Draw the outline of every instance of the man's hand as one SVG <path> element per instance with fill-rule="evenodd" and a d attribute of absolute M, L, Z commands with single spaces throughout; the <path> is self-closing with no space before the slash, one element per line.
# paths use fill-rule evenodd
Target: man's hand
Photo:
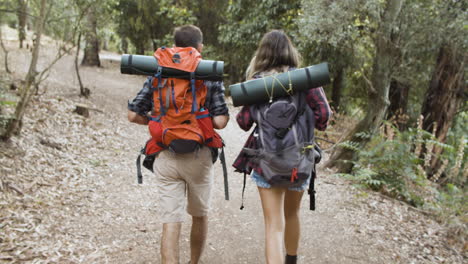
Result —
<path fill-rule="evenodd" d="M 218 116 L 214 116 L 212 119 L 213 127 L 216 129 L 221 129 L 225 128 L 229 120 L 229 116 L 225 115 L 222 115 Z"/>
<path fill-rule="evenodd" d="M 147 125 L 149 120 L 148 119 L 146 116 L 142 116 L 136 113 L 129 110 L 128 111 L 128 121 L 134 123 L 142 125 Z"/>

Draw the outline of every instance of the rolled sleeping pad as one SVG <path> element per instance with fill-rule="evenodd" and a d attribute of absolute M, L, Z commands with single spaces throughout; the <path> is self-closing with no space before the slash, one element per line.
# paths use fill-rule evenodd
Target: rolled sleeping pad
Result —
<path fill-rule="evenodd" d="M 121 73 L 124 74 L 144 75 L 151 76 L 156 74 L 158 66 L 157 59 L 153 56 L 123 54 L 121 57 Z M 195 79 L 218 81 L 222 80 L 223 76 L 224 61 L 201 60 L 195 71 Z M 191 75 L 187 72 L 167 67 L 162 67 L 162 78 L 176 78 L 189 79 Z"/>
<path fill-rule="evenodd" d="M 323 63 L 278 74 L 261 78 L 251 80 L 241 83 L 234 84 L 229 86 L 229 91 L 233 101 L 234 106 L 239 106 L 256 104 L 268 102 L 270 98 L 269 94 L 273 94 L 273 99 L 288 95 L 289 84 L 291 80 L 292 93 L 308 90 L 308 89 L 322 86 L 330 83 L 330 79 L 328 67 L 328 63 Z"/>

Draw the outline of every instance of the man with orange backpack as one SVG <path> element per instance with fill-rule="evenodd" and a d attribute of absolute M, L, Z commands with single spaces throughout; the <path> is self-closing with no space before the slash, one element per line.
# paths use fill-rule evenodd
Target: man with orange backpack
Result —
<path fill-rule="evenodd" d="M 222 147 L 222 140 L 213 129 L 222 129 L 226 126 L 229 119 L 228 109 L 224 97 L 224 88 L 222 82 L 195 80 L 193 74 L 189 80 L 173 78 L 161 78 L 161 74 L 157 74 L 146 81 L 143 87 L 137 95 L 128 105 L 128 121 L 148 126 L 152 137 L 147 143 L 145 149 L 145 154 L 155 156 L 153 168 L 158 180 L 160 214 L 163 224 L 163 229 L 161 241 L 161 257 L 162 263 L 179 263 L 179 240 L 181 225 L 185 216 L 184 207 L 192 217 L 192 225 L 190 238 L 191 260 L 192 264 L 198 263 L 204 248 L 208 226 L 208 214 L 213 183 L 213 173 L 212 166 L 216 148 Z M 174 29 L 175 47 L 169 48 L 163 47 L 154 52 L 160 66 L 169 67 L 193 73 L 201 57 L 200 53 L 203 49 L 201 29 L 191 24 Z"/>

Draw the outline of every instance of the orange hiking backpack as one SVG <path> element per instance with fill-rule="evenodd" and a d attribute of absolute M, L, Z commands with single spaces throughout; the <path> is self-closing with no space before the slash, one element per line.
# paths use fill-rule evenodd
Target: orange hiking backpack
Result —
<path fill-rule="evenodd" d="M 202 80 L 195 80 L 195 71 L 201 59 L 201 54 L 193 47 L 182 48 L 178 47 L 170 48 L 162 47 L 155 51 L 154 55 L 158 62 L 158 70 L 152 81 L 153 97 L 153 112 L 148 125 L 151 137 L 147 142 L 137 159 L 137 175 L 138 183 L 143 183 L 140 162 L 141 153 L 146 156 L 143 162 L 144 167 L 152 171 L 155 157 L 161 150 L 168 149 L 176 153 L 187 153 L 195 151 L 204 145 L 213 148 L 222 148 L 219 157 L 223 167 L 225 194 L 225 199 L 229 201 L 227 171 L 222 138 L 214 130 L 210 113 L 204 107 L 207 94 L 207 88 Z M 170 78 L 162 78 L 162 67 L 180 70 L 190 74 L 190 79 Z"/>
<path fill-rule="evenodd" d="M 210 115 L 207 109 L 203 108 L 207 94 L 207 88 L 202 80 L 195 80 L 195 71 L 201 59 L 200 53 L 194 48 L 190 47 L 182 48 L 178 47 L 170 48 L 162 47 L 155 51 L 154 55 L 158 61 L 158 70 L 152 83 L 153 91 L 153 97 L 154 115 L 150 118 L 149 129 L 153 142 L 147 146 L 146 155 L 156 153 L 164 149 L 168 149 L 176 153 L 187 153 L 195 151 L 203 145 L 220 148 L 222 147 L 222 141 L 219 135 L 214 131 Z M 162 67 L 172 68 L 190 73 L 190 79 L 166 78 L 161 78 Z"/>

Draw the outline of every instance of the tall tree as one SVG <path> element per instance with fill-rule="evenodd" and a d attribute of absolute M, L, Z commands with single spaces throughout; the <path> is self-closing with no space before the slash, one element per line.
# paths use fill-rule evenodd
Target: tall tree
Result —
<path fill-rule="evenodd" d="M 0 25 L 0 45 L 4 54 L 4 60 L 5 70 L 7 73 L 11 73 L 11 72 L 8 65 L 8 53 L 9 53 L 4 44 L 3 41 L 2 29 Z"/>
<path fill-rule="evenodd" d="M 423 128 L 428 131 L 433 131 L 435 124 L 436 128 L 436 138 L 441 142 L 445 142 L 447 135 L 455 116 L 462 105 L 466 102 L 468 94 L 467 86 L 465 81 L 466 51 L 458 49 L 449 43 L 445 43 L 440 49 L 437 59 L 436 66 L 432 75 L 432 78 L 424 100 L 421 113 L 424 117 Z M 441 152 L 441 148 L 435 148 L 435 156 Z"/>
<path fill-rule="evenodd" d="M 18 24 L 18 29 L 19 47 L 23 49 L 23 42 L 25 41 L 26 37 L 26 29 L 28 14 L 27 15 L 28 4 L 28 0 L 18 0 L 18 8 L 17 12 Z"/>
<path fill-rule="evenodd" d="M 390 105 L 388 109 L 387 118 L 389 120 L 393 118 L 395 123 L 401 131 L 405 130 L 407 126 L 407 111 L 409 99 L 409 94 L 410 86 L 402 81 L 397 80 L 394 77 L 390 83 L 389 94 Z"/>
<path fill-rule="evenodd" d="M 35 35 L 35 39 L 33 48 L 31 61 L 24 85 L 21 89 L 20 101 L 18 103 L 15 110 L 14 119 L 11 119 L 7 125 L 6 131 L 4 135 L 1 135 L 1 138 L 5 139 L 9 139 L 12 135 L 20 130 L 23 116 L 33 93 L 31 88 L 33 87 L 36 81 L 37 72 L 36 69 L 39 56 L 42 34 L 45 24 L 47 18 L 47 14 L 46 10 L 47 2 L 46 0 L 40 0 L 40 8 L 39 15 L 36 22 Z"/>
<path fill-rule="evenodd" d="M 85 46 L 83 59 L 81 64 L 87 66 L 96 66 L 100 67 L 101 65 L 99 57 L 99 41 L 97 31 L 97 6 L 98 2 L 93 2 L 87 10 L 87 23 L 85 34 L 86 46 Z"/>
<path fill-rule="evenodd" d="M 351 141 L 356 142 L 363 146 L 368 142 L 369 137 L 364 137 L 362 133 L 367 133 L 374 134 L 379 128 L 386 113 L 389 103 L 388 97 L 392 71 L 395 65 L 394 35 L 396 30 L 395 26 L 404 0 L 387 0 L 380 20 L 378 26 L 374 42 L 376 49 L 372 70 L 372 75 L 369 82 L 368 105 L 365 118 L 348 134 L 347 139 Z M 352 168 L 352 163 L 347 162 L 343 164 L 342 160 L 354 160 L 355 156 L 355 151 L 341 147 L 336 149 L 327 166 L 337 166 L 341 172 L 350 172 Z"/>
<path fill-rule="evenodd" d="M 423 123 L 423 129 L 429 132 L 436 131 L 435 137 L 441 142 L 445 142 L 449 131 L 458 112 L 462 109 L 462 105 L 466 105 L 468 93 L 465 77 L 467 55 L 466 51 L 468 47 L 465 36 L 468 4 L 467 1 L 455 0 L 453 1 L 432 1 L 431 6 L 437 10 L 438 18 L 435 25 L 428 36 L 432 39 L 433 47 L 432 51 L 434 64 L 432 71 L 429 75 L 428 85 L 421 108 L 421 114 L 424 118 Z M 437 147 L 425 149 L 431 151 L 432 157 L 429 170 L 427 170 L 429 177 L 440 167 L 440 160 L 437 159 L 443 148 Z"/>

